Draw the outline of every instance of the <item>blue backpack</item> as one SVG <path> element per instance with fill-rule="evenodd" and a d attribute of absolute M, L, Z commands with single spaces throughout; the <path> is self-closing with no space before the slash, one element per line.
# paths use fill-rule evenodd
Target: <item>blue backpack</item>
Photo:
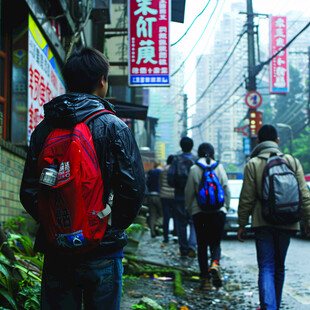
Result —
<path fill-rule="evenodd" d="M 202 211 L 216 211 L 220 209 L 224 204 L 224 198 L 225 194 L 223 189 L 214 171 L 214 170 L 218 165 L 217 161 L 214 164 L 206 166 L 196 160 L 196 164 L 203 169 L 203 174 L 199 186 L 197 197 L 197 202 Z"/>

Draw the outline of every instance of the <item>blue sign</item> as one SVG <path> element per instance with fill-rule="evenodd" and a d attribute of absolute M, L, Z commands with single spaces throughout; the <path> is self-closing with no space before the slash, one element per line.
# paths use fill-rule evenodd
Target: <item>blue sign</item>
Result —
<path fill-rule="evenodd" d="M 145 85 L 169 85 L 169 75 L 163 75 L 149 76 L 145 75 L 133 76 L 131 74 L 130 79 L 130 84 L 135 84 L 147 86 Z"/>
<path fill-rule="evenodd" d="M 251 151 L 251 141 L 250 137 L 243 137 L 243 153 L 246 155 L 250 155 Z"/>

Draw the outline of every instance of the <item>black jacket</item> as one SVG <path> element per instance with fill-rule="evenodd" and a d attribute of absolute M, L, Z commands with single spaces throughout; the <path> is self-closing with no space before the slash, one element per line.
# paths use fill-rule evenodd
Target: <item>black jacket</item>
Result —
<path fill-rule="evenodd" d="M 127 242 L 127 237 L 124 231 L 134 220 L 141 206 L 145 189 L 145 177 L 140 153 L 131 131 L 126 124 L 113 114 L 104 114 L 91 119 L 88 124 L 92 136 L 104 183 L 104 202 L 107 203 L 111 193 L 113 193 L 112 216 L 112 226 L 108 226 L 104 237 L 98 250 L 102 254 L 108 254 L 120 250 Z M 39 178 L 37 164 L 37 160 L 46 139 L 53 128 L 70 128 L 83 121 L 96 112 L 105 109 L 113 111 L 113 106 L 108 102 L 96 96 L 84 94 L 66 94 L 55 98 L 50 102 L 44 105 L 44 119 L 36 128 L 32 134 L 24 170 L 20 193 L 21 204 L 34 219 L 38 220 L 38 188 Z M 40 228 L 37 235 L 35 248 L 39 251 L 47 253 L 49 249 L 46 245 L 43 229 Z"/>

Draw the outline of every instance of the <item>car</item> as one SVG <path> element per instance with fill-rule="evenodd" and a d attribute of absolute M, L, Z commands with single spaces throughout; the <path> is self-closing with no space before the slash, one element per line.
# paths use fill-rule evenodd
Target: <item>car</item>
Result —
<path fill-rule="evenodd" d="M 305 231 L 304 222 L 301 218 L 300 223 L 300 231 L 297 232 L 296 236 L 303 238 L 310 238 L 308 237 L 307 237 Z M 306 180 L 306 184 L 309 190 L 310 190 L 310 181 L 307 181 L 307 177 Z"/>
<path fill-rule="evenodd" d="M 238 209 L 239 199 L 242 187 L 243 181 L 242 179 L 229 179 L 228 182 L 230 190 L 231 195 L 230 202 L 230 207 L 226 215 L 226 220 L 224 228 L 223 237 L 227 236 L 228 234 L 232 232 L 236 233 L 237 232 L 239 227 L 238 222 Z M 246 228 L 250 230 L 250 225 L 247 225 Z"/>

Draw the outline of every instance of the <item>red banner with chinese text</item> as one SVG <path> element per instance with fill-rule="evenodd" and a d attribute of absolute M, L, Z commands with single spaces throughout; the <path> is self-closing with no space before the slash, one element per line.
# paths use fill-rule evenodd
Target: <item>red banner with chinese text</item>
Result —
<path fill-rule="evenodd" d="M 274 94 L 283 94 L 289 92 L 289 77 L 288 73 L 289 65 L 288 67 L 287 48 L 276 57 L 270 62 L 269 72 L 270 76 L 269 81 L 269 93 Z M 277 53 L 278 51 L 286 45 L 287 41 L 287 18 L 280 16 L 270 16 L 270 57 Z"/>
<path fill-rule="evenodd" d="M 129 15 L 129 57 L 128 61 L 129 65 L 129 86 L 169 86 L 170 81 L 169 74 L 169 50 L 170 46 L 169 37 L 170 9 L 170 0 L 129 0 L 128 17 Z"/>

